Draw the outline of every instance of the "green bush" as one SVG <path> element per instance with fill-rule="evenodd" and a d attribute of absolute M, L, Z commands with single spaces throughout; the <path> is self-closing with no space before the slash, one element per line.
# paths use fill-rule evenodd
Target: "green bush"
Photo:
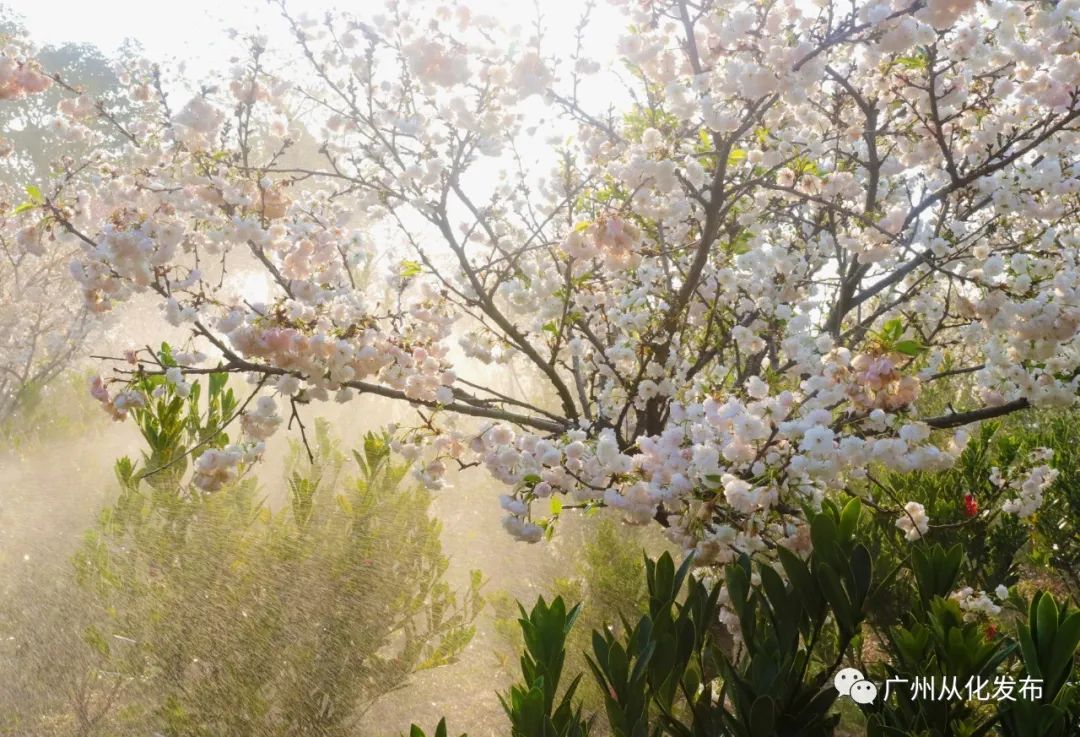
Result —
<path fill-rule="evenodd" d="M 980 424 L 955 466 L 942 472 L 892 473 L 870 470 L 871 478 L 858 493 L 872 496 L 878 503 L 866 510 L 871 523 L 865 537 L 881 570 L 891 570 L 902 564 L 909 546 L 895 525 L 898 508 L 910 500 L 923 504 L 932 523 L 927 540 L 948 547 L 959 544 L 964 552 L 961 580 L 974 588 L 990 591 L 1001 585 L 1022 584 L 1030 595 L 1035 588 L 1047 588 L 1060 595 L 1080 595 L 1080 417 L 1075 413 L 1039 413 Z M 1048 448 L 1053 454 L 1049 464 L 1059 475 L 1046 490 L 1041 508 L 1028 519 L 1001 511 L 1002 501 L 1016 495 L 1016 490 L 992 482 L 994 468 L 1004 473 L 1023 466 L 1030 453 L 1038 448 Z M 901 585 L 884 589 L 870 616 L 894 617 L 907 606 L 910 592 Z"/>
<path fill-rule="evenodd" d="M 4 417 L 0 418 L 0 442 L 9 449 L 23 453 L 34 450 L 47 441 L 72 441 L 102 428 L 109 420 L 89 394 L 87 388 L 92 377 L 89 373 L 77 370 L 69 370 L 44 382 L 35 382 L 21 386 L 17 399 Z"/>
<path fill-rule="evenodd" d="M 648 598 L 644 565 L 641 552 L 645 529 L 627 527 L 612 516 L 604 516 L 588 527 L 589 535 L 575 542 L 570 531 L 565 532 L 573 560 L 565 566 L 571 575 L 555 578 L 544 593 L 550 598 L 560 597 L 565 601 L 576 601 L 580 603 L 576 616 L 577 625 L 569 632 L 567 648 L 567 667 L 576 673 L 587 669 L 586 655 L 591 631 L 609 625 L 619 629 L 623 620 L 635 621 L 647 610 Z M 496 653 L 507 670 L 515 666 L 519 652 L 524 644 L 519 621 L 519 604 L 508 594 L 502 593 L 489 598 L 495 613 L 495 628 L 506 647 L 507 655 L 503 655 L 502 648 Z M 582 682 L 578 694 L 585 707 L 593 710 L 603 708 L 603 695 L 598 685 L 589 678 Z"/>
<path fill-rule="evenodd" d="M 1080 640 L 1080 613 L 1068 605 L 1060 606 L 1051 595 L 1040 591 L 1027 604 L 1014 593 L 1008 604 L 1016 621 L 1015 638 L 1001 637 L 979 621 L 966 617 L 958 604 L 945 596 L 954 589 L 964 554 L 959 545 L 948 550 L 936 544 L 914 552 L 912 574 L 919 594 L 920 606 L 911 607 L 900 623 L 884 630 L 886 657 L 869 670 L 883 680 L 890 678 L 907 683 L 921 676 L 939 684 L 954 680 L 963 689 L 969 682 L 987 684 L 986 699 L 945 700 L 913 697 L 911 691 L 898 687 L 894 699 L 880 701 L 868 714 L 867 737 L 900 737 L 913 734 L 941 737 L 990 734 L 1005 737 L 1068 737 L 1076 734 L 1080 719 L 1080 691 L 1069 683 L 1075 670 L 1075 659 Z M 1041 693 L 1037 698 L 990 699 L 999 678 L 1008 678 L 1019 684 L 1027 677 L 1039 682 Z"/>
<path fill-rule="evenodd" d="M 368 433 L 361 451 L 347 459 L 321 422 L 313 434 L 312 459 L 294 445 L 287 470 L 288 504 L 276 512 L 263 503 L 255 480 L 242 478 L 217 492 L 205 493 L 182 481 L 189 459 L 230 442 L 219 423 L 238 408 L 222 377 L 212 376 L 204 398 L 196 383 L 189 398 L 177 397 L 166 383 L 147 379 L 143 390 L 160 394 L 134 413 L 147 445 L 141 464 L 125 458 L 115 464 L 122 491 L 87 536 L 75 559 L 76 594 L 89 604 L 77 617 L 81 651 L 63 659 L 73 670 L 48 673 L 44 688 L 68 682 L 83 684 L 77 691 L 68 688 L 64 714 L 37 714 L 37 727 L 24 718 L 20 727 L 37 734 L 45 721 L 63 722 L 76 734 L 253 735 L 349 735 L 356 719 L 379 697 L 403 686 L 412 673 L 452 662 L 474 634 L 473 621 L 481 604 L 477 572 L 465 592 L 456 594 L 444 580 L 448 563 L 440 548 L 440 524 L 429 516 L 430 495 L 407 481 L 408 466 L 391 458 L 388 438 Z"/>
<path fill-rule="evenodd" d="M 525 643 L 521 658 L 522 681 L 512 686 L 505 697 L 499 697 L 511 724 L 511 734 L 515 737 L 583 737 L 589 733 L 591 722 L 582 718 L 581 705 L 575 705 L 575 694 L 582 677 L 580 673 L 560 693 L 559 686 L 562 679 L 566 657 L 566 639 L 580 611 L 576 606 L 568 612 L 562 599 L 557 597 L 549 607 L 541 596 L 530 612 L 521 609 L 520 625 Z"/>
<path fill-rule="evenodd" d="M 604 712 L 594 722 L 575 697 L 579 674 L 560 692 L 569 634 L 578 609 L 568 610 L 560 597 L 548 605 L 541 599 L 520 621 L 526 641 L 521 680 L 504 700 L 514 735 L 583 735 L 594 729 L 622 737 L 829 737 L 841 733 L 874 737 L 927 736 L 1069 737 L 1076 734 L 1080 718 L 1075 659 L 1080 640 L 1080 613 L 1040 591 L 1026 604 L 1015 590 L 1010 596 L 1016 619 L 1015 638 L 996 635 L 967 617 L 950 595 L 965 564 L 962 548 L 917 543 L 898 570 L 876 571 L 864 540 L 873 533 L 860 503 L 854 499 L 841 510 L 827 501 L 821 513 L 810 515 L 814 550 L 806 560 L 778 547 L 776 561 L 752 563 L 745 555 L 725 569 L 722 580 L 710 582 L 691 573 L 691 558 L 677 568 L 669 554 L 647 561 L 648 611 L 618 636 L 609 628 L 593 631 L 588 667 L 605 696 Z M 883 695 L 869 704 L 841 703 L 833 680 L 843 667 L 859 666 L 872 679 L 927 677 L 1033 678 L 1041 681 L 1042 693 L 1025 699 L 989 703 L 970 698 L 954 703 Z M 882 589 L 899 580 L 912 588 L 914 602 L 895 624 L 878 627 L 866 619 Z M 738 647 L 724 647 L 721 620 L 737 623 Z M 872 638 L 885 650 L 867 658 L 863 647 Z"/>

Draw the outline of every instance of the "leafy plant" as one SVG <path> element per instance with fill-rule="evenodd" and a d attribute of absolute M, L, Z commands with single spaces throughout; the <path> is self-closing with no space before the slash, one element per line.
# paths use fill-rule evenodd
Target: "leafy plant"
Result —
<path fill-rule="evenodd" d="M 895 473 L 871 471 L 879 505 L 897 509 L 905 500 L 922 503 L 931 522 L 928 540 L 953 551 L 961 565 L 952 578 L 978 589 L 988 590 L 1023 582 L 1028 596 L 1037 588 L 1053 589 L 1057 594 L 1080 593 L 1080 531 L 1075 520 L 1080 519 L 1080 425 L 1073 414 L 1057 415 L 1039 413 L 1024 417 L 982 424 L 972 435 L 960 458 L 950 469 L 938 472 Z M 1045 492 L 1042 505 L 1031 517 L 1023 518 L 1001 511 L 1002 503 L 1018 492 L 1007 484 L 994 484 L 995 470 L 1004 471 L 1022 462 L 1036 448 L 1048 448 L 1054 455 L 1048 462 L 1059 474 Z M 863 534 L 880 570 L 897 571 L 908 565 L 906 557 L 912 548 L 901 537 L 894 512 L 875 509 L 864 515 L 871 524 Z M 895 621 L 908 606 L 910 596 L 919 596 L 924 608 L 932 597 L 914 590 L 900 579 L 881 586 L 871 604 L 870 617 L 886 622 Z M 940 596 L 951 592 L 938 590 Z"/>
<path fill-rule="evenodd" d="M 610 634 L 594 633 L 592 669 L 597 680 L 608 688 L 607 713 L 614 734 L 632 736 L 660 730 L 672 735 L 829 735 L 839 718 L 828 713 L 837 695 L 830 682 L 857 630 L 871 582 L 871 567 L 867 550 L 853 539 L 860 509 L 855 501 L 842 511 L 829 503 L 812 521 L 815 551 L 807 562 L 783 549 L 780 560 L 789 580 L 785 582 L 771 565 L 752 565 L 746 556 L 725 568 L 726 600 L 739 624 L 741 647 L 730 653 L 723 648 L 717 619 L 721 584 L 709 585 L 689 574 L 689 559 L 676 570 L 669 554 L 648 563 L 649 611 L 620 643 Z M 755 571 L 762 585 L 750 586 Z M 685 584 L 685 600 L 678 600 Z"/>
<path fill-rule="evenodd" d="M 439 722 L 433 734 L 433 737 L 447 737 L 448 734 L 445 717 L 439 721 Z M 426 737 L 425 733 L 421 728 L 414 724 L 410 727 L 409 737 Z M 467 737 L 467 735 L 463 733 L 460 737 Z"/>
<path fill-rule="evenodd" d="M 805 559 L 778 547 L 775 564 L 739 557 L 716 582 L 694 575 L 690 558 L 677 567 L 669 553 L 645 561 L 649 605 L 634 625 L 624 621 L 619 635 L 610 627 L 594 630 L 587 664 L 604 697 L 603 717 L 595 726 L 618 737 L 829 737 L 840 733 L 884 737 L 915 735 L 927 737 L 1022 737 L 1074 735 L 1080 714 L 1073 678 L 1080 637 L 1080 613 L 1038 592 L 1014 638 L 998 635 L 964 612 L 951 595 L 967 565 L 962 548 L 918 543 L 898 568 L 876 574 L 866 542 L 875 530 L 858 499 L 841 508 L 827 501 L 818 513 L 809 512 L 813 552 Z M 556 702 L 570 629 L 579 612 L 558 598 L 549 606 L 542 600 L 519 621 L 525 630 L 524 683 L 515 685 L 505 706 L 515 735 L 567 735 L 566 726 L 587 723 L 573 705 L 578 683 L 576 678 Z M 841 703 L 833 680 L 844 664 L 857 665 L 878 682 L 910 683 L 915 677 L 962 684 L 973 678 L 989 683 L 1016 676 L 1042 682 L 1041 695 L 994 704 L 974 697 L 945 700 L 909 695 L 899 688 L 869 704 Z M 916 603 L 895 623 L 868 620 L 874 598 L 891 584 L 903 587 Z M 738 642 L 729 646 L 721 619 L 738 632 Z"/>
<path fill-rule="evenodd" d="M 549 600 L 559 596 L 565 601 L 579 601 L 575 626 L 568 635 L 566 667 L 573 673 L 588 669 L 585 655 L 590 646 L 591 631 L 609 625 L 618 630 L 623 620 L 634 622 L 648 609 L 648 594 L 641 546 L 651 542 L 647 529 L 629 528 L 610 516 L 591 521 L 588 535 L 576 540 L 572 529 L 562 533 L 573 543 L 566 548 L 572 553 L 564 565 L 569 574 L 555 578 L 544 593 Z M 494 609 L 496 630 L 506 646 L 496 651 L 506 669 L 517 668 L 518 654 L 524 646 L 519 619 L 520 606 L 507 592 L 488 597 Z M 577 694 L 586 710 L 603 709 L 603 692 L 592 678 L 582 679 Z"/>
<path fill-rule="evenodd" d="M 107 714 L 101 714 L 79 734 L 250 735 L 346 735 L 357 717 L 379 697 L 403 686 L 411 673 L 452 663 L 474 634 L 473 621 L 481 604 L 478 572 L 464 592 L 454 592 L 444 579 L 448 564 L 439 542 L 440 524 L 429 516 L 430 493 L 407 482 L 408 465 L 392 458 L 387 437 L 368 433 L 350 479 L 346 457 L 324 423 L 317 423 L 312 438 L 313 460 L 294 443 L 287 466 L 287 503 L 277 511 L 264 504 L 254 479 L 239 480 L 212 494 L 185 483 L 181 470 L 200 453 L 229 441 L 219 430 L 221 419 L 236 410 L 235 400 L 222 379 L 212 374 L 205 393 L 194 383 L 189 397 L 178 397 L 168 383 L 135 415 L 147 446 L 139 463 L 123 457 L 115 465 L 122 492 L 87 536 L 76 557 L 76 580 L 91 606 L 79 617 L 83 648 L 92 655 L 92 668 L 82 677 L 100 685 L 86 699 L 97 705 L 116 689 Z"/>
<path fill-rule="evenodd" d="M 580 706 L 575 706 L 574 697 L 582 676 L 578 674 L 559 696 L 559 687 L 565 662 L 566 638 L 580 610 L 576 606 L 567 611 L 562 598 L 556 598 L 549 606 L 541 596 L 530 612 L 521 609 L 520 625 L 524 638 L 524 651 L 521 657 L 522 682 L 512 685 L 506 696 L 499 697 L 511 725 L 511 734 L 515 737 L 585 737 L 590 732 L 590 720 L 582 719 Z"/>
<path fill-rule="evenodd" d="M 1060 606 L 1049 593 L 1039 592 L 1031 600 L 1027 622 L 1020 625 L 1018 631 L 1019 645 L 1023 659 L 1022 677 L 1039 680 L 1041 687 L 1041 698 L 1011 702 L 1001 710 L 1001 733 L 1006 737 L 1063 737 L 1076 734 L 1080 724 L 1080 686 L 1071 682 L 1075 669 L 1074 659 L 1080 644 L 1080 612 L 1068 605 Z"/>
<path fill-rule="evenodd" d="M 935 595 L 926 609 L 916 608 L 909 623 L 890 628 L 886 634 L 889 659 L 885 665 L 886 677 L 904 685 L 920 678 L 942 690 L 952 683 L 962 690 L 969 681 L 992 683 L 1015 648 L 1013 643 L 1004 638 L 987 638 L 984 626 L 977 622 L 967 621 L 957 603 Z M 937 736 L 978 733 L 994 722 L 994 714 L 989 705 L 965 700 L 941 699 L 901 687 L 891 691 L 894 698 L 884 699 L 878 712 L 869 718 L 867 732 L 870 737 L 922 734 Z"/>

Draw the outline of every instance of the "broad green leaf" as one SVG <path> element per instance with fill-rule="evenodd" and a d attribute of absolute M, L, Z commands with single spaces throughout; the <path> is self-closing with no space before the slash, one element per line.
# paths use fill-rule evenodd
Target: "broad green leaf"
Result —
<path fill-rule="evenodd" d="M 903 340 L 896 343 L 892 346 L 893 350 L 908 356 L 917 356 L 924 350 L 924 346 L 916 341 L 912 340 Z"/>

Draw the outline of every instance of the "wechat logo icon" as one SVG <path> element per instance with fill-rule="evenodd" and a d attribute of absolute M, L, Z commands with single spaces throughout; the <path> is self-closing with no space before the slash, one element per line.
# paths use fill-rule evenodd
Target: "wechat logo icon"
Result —
<path fill-rule="evenodd" d="M 845 668 L 838 672 L 834 679 L 834 686 L 842 696 L 847 696 L 857 703 L 864 705 L 873 703 L 877 696 L 877 686 L 866 679 L 860 671 L 854 668 Z"/>

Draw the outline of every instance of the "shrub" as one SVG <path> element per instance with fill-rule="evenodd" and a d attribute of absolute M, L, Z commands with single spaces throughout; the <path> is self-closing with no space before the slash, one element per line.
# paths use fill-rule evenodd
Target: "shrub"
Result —
<path fill-rule="evenodd" d="M 69 370 L 45 382 L 26 384 L 20 390 L 17 400 L 5 417 L 0 418 L 0 441 L 11 451 L 21 454 L 28 454 L 40 449 L 48 441 L 71 441 L 100 431 L 108 421 L 86 390 L 91 378 L 87 371 Z"/>
<path fill-rule="evenodd" d="M 977 589 L 991 590 L 1002 584 L 1009 586 L 1026 580 L 1061 593 L 1080 594 L 1080 432 L 1080 423 L 1075 413 L 1041 413 L 982 424 L 974 433 L 954 467 L 937 473 L 871 473 L 867 486 L 882 507 L 900 507 L 902 499 L 922 503 L 931 521 L 927 540 L 949 547 L 958 544 L 964 549 L 963 581 Z M 1017 495 L 1023 474 L 1011 479 L 1004 475 L 1011 469 L 1023 468 L 1023 460 L 1043 447 L 1053 454 L 1047 462 L 1057 475 L 1044 491 L 1042 502 L 1028 517 L 1002 511 L 1003 502 Z M 896 513 L 872 507 L 868 518 L 875 523 L 866 540 L 883 570 L 896 567 L 906 555 L 907 544 L 895 524 Z M 908 591 L 893 586 L 875 605 L 895 611 L 907 603 Z"/>
<path fill-rule="evenodd" d="M 575 620 L 577 624 L 568 634 L 567 665 L 572 672 L 582 672 L 588 667 L 585 657 L 591 631 L 609 624 L 617 629 L 623 620 L 635 621 L 647 610 L 648 598 L 644 566 L 641 552 L 648 530 L 628 527 L 609 515 L 591 525 L 588 534 L 571 546 L 573 559 L 564 566 L 570 575 L 555 578 L 546 591 L 547 597 L 579 602 Z M 505 592 L 489 598 L 495 612 L 495 628 L 506 646 L 507 655 L 497 652 L 504 667 L 510 668 L 516 665 L 517 655 L 524 644 L 519 619 L 520 606 Z M 594 710 L 603 708 L 603 695 L 598 686 L 589 678 L 581 683 L 578 693 L 584 707 Z"/>
<path fill-rule="evenodd" d="M 369 433 L 354 458 L 358 473 L 346 479 L 347 460 L 323 423 L 315 428 L 311 458 L 294 446 L 287 473 L 288 504 L 276 512 L 264 503 L 254 479 L 241 478 L 210 494 L 182 481 L 189 457 L 229 444 L 219 422 L 239 409 L 222 377 L 211 376 L 205 398 L 195 383 L 188 398 L 179 397 L 167 382 L 148 379 L 142 388 L 152 400 L 134 413 L 148 448 L 139 464 L 124 457 L 116 465 L 121 493 L 88 534 L 75 559 L 78 590 L 93 606 L 81 618 L 82 647 L 93 655 L 86 672 L 66 675 L 88 683 L 83 701 L 93 705 L 93 719 L 78 719 L 79 704 L 69 698 L 67 720 L 78 723 L 77 733 L 196 735 L 345 735 L 356 717 L 381 696 L 402 686 L 412 672 L 451 663 L 474 634 L 472 623 L 480 605 L 478 573 L 466 591 L 456 594 L 444 580 L 448 563 L 440 548 L 440 524 L 429 516 L 430 493 L 406 482 L 407 466 L 390 457 L 388 438 Z"/>
<path fill-rule="evenodd" d="M 899 569 L 877 573 L 864 539 L 870 531 L 860 503 L 855 499 L 841 510 L 827 501 L 820 513 L 808 512 L 815 550 L 805 559 L 778 547 L 776 564 L 750 562 L 746 555 L 726 567 L 722 581 L 709 581 L 691 573 L 692 558 L 677 568 L 668 553 L 646 563 L 649 600 L 647 613 L 617 636 L 609 629 L 593 630 L 589 669 L 606 696 L 603 717 L 596 726 L 620 737 L 672 736 L 681 737 L 827 737 L 837 734 L 842 720 L 847 734 L 860 733 L 873 737 L 976 735 L 1065 737 L 1074 734 L 1080 711 L 1074 679 L 1076 651 L 1080 645 L 1080 612 L 1040 591 L 1027 604 L 1014 589 L 1009 600 L 1016 620 L 1015 638 L 996 635 L 962 609 L 951 593 L 965 564 L 962 548 L 918 543 Z M 527 648 L 522 660 L 523 679 L 505 700 L 514 735 L 587 734 L 593 723 L 575 705 L 577 677 L 559 693 L 569 630 L 577 614 L 558 598 L 549 605 L 541 599 L 521 620 Z M 972 697 L 954 704 L 882 695 L 870 703 L 841 707 L 834 679 L 845 665 L 858 665 L 873 679 L 927 677 L 1033 678 L 1041 682 L 1041 693 L 1014 701 L 982 702 Z M 883 586 L 900 579 L 917 591 L 915 601 L 894 625 L 873 628 L 866 618 Z M 737 635 L 737 647 L 722 648 L 721 620 Z M 884 650 L 870 656 L 862 646 L 875 637 Z"/>

